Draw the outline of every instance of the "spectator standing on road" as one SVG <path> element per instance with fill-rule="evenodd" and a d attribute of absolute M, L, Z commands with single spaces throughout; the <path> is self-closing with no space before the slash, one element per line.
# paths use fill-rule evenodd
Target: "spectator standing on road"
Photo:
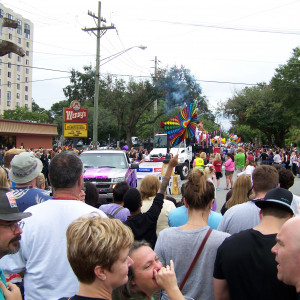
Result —
<path fill-rule="evenodd" d="M 86 204 L 78 199 L 79 194 L 83 186 L 83 166 L 81 161 L 77 155 L 71 151 L 64 151 L 54 157 L 50 164 L 49 173 L 51 185 L 53 189 L 53 198 L 38 205 L 30 207 L 25 211 L 32 213 L 32 217 L 25 220 L 25 224 L 21 242 L 22 251 L 6 257 L 0 261 L 0 265 L 5 273 L 18 273 L 25 270 L 24 277 L 25 299 L 38 300 L 42 299 L 55 300 L 64 295 L 73 295 L 78 289 L 78 282 L 68 262 L 66 252 L 66 231 L 69 224 L 79 217 L 90 213 L 95 212 L 106 218 L 105 214 L 97 209 Z"/>
<path fill-rule="evenodd" d="M 131 230 L 118 220 L 103 219 L 99 216 L 89 216 L 80 218 L 73 222 L 68 228 L 66 233 L 67 239 L 67 253 L 68 259 L 73 270 L 79 281 L 79 289 L 76 295 L 72 297 L 61 298 L 60 300 L 98 299 L 100 300 L 111 299 L 112 290 L 124 284 L 128 281 L 128 267 L 132 265 L 132 260 L 128 255 L 133 242 L 133 236 Z"/>
<path fill-rule="evenodd" d="M 25 151 L 24 149 L 20 149 L 14 148 L 5 152 L 4 159 L 4 167 L 7 171 L 8 172 L 10 170 L 11 166 L 11 162 L 15 155 L 17 155 Z M 11 183 L 12 186 L 16 186 L 16 183 L 12 182 Z"/>
<path fill-rule="evenodd" d="M 41 173 L 37 176 L 36 181 L 36 187 L 42 190 L 45 190 L 46 185 L 45 182 L 45 177 L 43 173 Z"/>
<path fill-rule="evenodd" d="M 11 187 L 10 181 L 8 175 L 8 171 L 4 167 L 0 167 L 0 187 Z"/>
<path fill-rule="evenodd" d="M 154 299 L 154 293 L 160 291 L 162 288 L 166 290 L 170 300 L 183 300 L 185 299 L 178 288 L 177 283 L 176 275 L 174 271 L 174 266 L 173 261 L 170 261 L 170 265 L 163 267 L 156 254 L 151 248 L 149 244 L 143 241 L 135 241 L 130 251 L 129 256 L 133 261 L 133 265 L 129 267 L 128 278 L 128 283 L 115 290 L 113 294 L 113 300 L 144 299 Z"/>
<path fill-rule="evenodd" d="M 44 149 L 43 151 L 42 149 L 42 156 L 41 154 L 40 159 L 42 162 L 43 166 L 42 173 L 44 174 L 46 182 L 46 184 L 47 188 L 50 184 L 49 179 L 48 173 L 49 175 L 49 159 L 48 150 Z"/>
<path fill-rule="evenodd" d="M 150 208 L 144 213 L 141 212 L 142 201 L 141 196 L 138 190 L 133 188 L 128 190 L 124 197 L 124 206 L 130 210 L 131 215 L 125 223 L 128 226 L 132 229 L 136 241 L 137 240 L 142 240 L 143 239 L 150 243 L 152 247 L 154 247 L 157 239 L 157 233 L 156 235 L 157 226 L 157 222 L 163 206 L 164 198 L 164 194 L 172 173 L 173 168 L 178 164 L 178 154 L 175 157 L 171 159 L 168 165 L 166 173 L 161 184 L 158 192 L 156 195 Z"/>
<path fill-rule="evenodd" d="M 277 272 L 278 270 L 277 278 L 282 281 L 286 284 L 296 287 L 298 299 L 300 299 L 300 230 L 299 232 L 300 224 L 300 217 L 295 217 L 287 221 L 282 227 L 276 238 L 277 244 L 272 248 L 272 252 L 275 254 L 275 258 L 277 265 Z"/>
<path fill-rule="evenodd" d="M 263 165 L 268 164 L 268 154 L 266 153 L 266 149 L 263 149 L 263 151 L 260 156 L 261 162 L 260 164 Z"/>
<path fill-rule="evenodd" d="M 205 152 L 201 152 L 200 154 L 200 158 L 204 159 L 203 160 L 204 168 L 206 166 L 208 162 L 207 161 L 207 156 Z"/>
<path fill-rule="evenodd" d="M 298 162 L 297 156 L 295 152 L 292 152 L 290 160 L 291 161 L 292 171 L 295 177 L 297 176 L 297 172 L 298 166 L 297 164 Z"/>
<path fill-rule="evenodd" d="M 12 192 L 9 188 L 0 188 L 0 258 L 1 258 L 7 255 L 17 253 L 20 248 L 20 241 L 22 232 L 23 222 L 19 220 L 32 216 L 30 213 L 23 213 L 18 210 L 14 196 Z M 3 272 L 0 268 L 0 299 L 3 300 L 7 299 L 16 300 L 21 300 L 22 298 L 21 293 L 19 289 L 15 284 L 7 283 Z"/>
<path fill-rule="evenodd" d="M 122 207 L 124 206 L 124 196 L 129 189 L 130 188 L 127 182 L 123 182 L 117 183 L 113 190 L 113 203 L 105 204 L 102 205 L 98 208 L 105 213 L 110 217 L 112 217 L 120 220 L 123 222 L 127 221 L 127 220 L 130 215 L 130 211 L 126 208 Z"/>
<path fill-rule="evenodd" d="M 250 177 L 250 178 L 252 182 L 252 175 L 256 167 L 256 163 L 253 156 L 252 157 L 248 156 L 246 160 L 245 168 L 246 169 L 241 172 L 242 173 L 237 174 L 237 176 L 244 175 L 246 175 Z"/>
<path fill-rule="evenodd" d="M 252 228 L 258 225 L 260 221 L 259 214 L 259 210 L 255 203 L 256 200 L 263 199 L 268 191 L 278 186 L 279 180 L 279 176 L 277 170 L 273 166 L 263 165 L 256 168 L 253 173 L 253 191 L 255 195 L 254 199 L 246 202 L 242 204 L 236 205 L 227 210 L 222 219 L 219 225 L 218 230 L 234 234 L 244 230 Z"/>
<path fill-rule="evenodd" d="M 275 153 L 273 160 L 274 160 L 274 164 L 278 164 L 277 165 L 281 164 L 282 160 L 281 156 L 280 155 L 278 149 Z"/>
<path fill-rule="evenodd" d="M 250 177 L 246 175 L 240 175 L 236 180 L 234 183 L 233 189 L 232 190 L 232 194 L 228 201 L 227 200 L 224 204 L 224 209 L 222 209 L 223 213 L 224 214 L 227 210 L 236 205 L 244 203 L 250 200 L 248 199 L 247 194 L 250 189 L 251 189 L 252 183 Z"/>
<path fill-rule="evenodd" d="M 271 165 L 272 165 L 274 161 L 273 157 L 274 158 L 273 150 L 271 149 L 269 149 L 268 152 L 268 164 Z"/>
<path fill-rule="evenodd" d="M 203 158 L 201 158 L 199 153 L 195 153 L 197 154 L 194 156 L 196 156 L 193 162 L 193 167 L 201 170 L 204 170 L 204 162 Z"/>
<path fill-rule="evenodd" d="M 226 182 L 226 186 L 225 190 L 229 190 L 229 185 L 230 183 L 230 188 L 234 187 L 233 186 L 233 175 L 235 168 L 235 166 L 234 157 L 232 153 L 228 153 L 227 156 L 227 161 L 225 163 L 225 170 Z"/>
<path fill-rule="evenodd" d="M 216 153 L 215 158 L 213 161 L 213 165 L 215 169 L 217 184 L 216 191 L 220 190 L 220 178 L 224 177 L 223 176 L 222 171 L 222 163 L 221 155 L 218 153 Z"/>
<path fill-rule="evenodd" d="M 34 205 L 39 204 L 52 198 L 46 191 L 42 189 L 36 188 L 36 181 L 38 177 L 42 170 L 42 163 L 39 159 L 35 157 L 33 153 L 27 152 L 23 152 L 18 155 L 14 156 L 11 162 L 11 168 L 9 171 L 9 179 L 17 184 L 12 189 L 16 199 L 19 210 L 23 211 L 30 207 Z"/>
<path fill-rule="evenodd" d="M 214 288 L 216 300 L 269 300 L 296 299 L 296 293 L 295 288 L 285 285 L 277 279 L 276 264 L 271 249 L 276 242 L 276 235 L 280 230 L 283 224 L 296 213 L 297 206 L 293 199 L 293 194 L 284 189 L 276 188 L 271 190 L 265 195 L 264 199 L 257 200 L 255 204 L 261 209 L 260 214 L 261 222 L 252 229 L 249 229 L 233 235 L 224 241 L 218 250 L 215 264 L 214 275 Z"/>
<path fill-rule="evenodd" d="M 188 176 L 188 181 L 185 185 L 184 192 L 184 202 L 188 210 L 189 221 L 184 225 L 179 227 L 174 227 L 163 230 L 158 237 L 155 249 L 159 259 L 163 265 L 167 265 L 172 258 L 174 260 L 175 270 L 178 282 L 178 286 L 180 286 L 199 248 L 206 236 L 208 238 L 204 248 L 194 267 L 193 271 L 189 276 L 182 290 L 183 295 L 196 299 L 207 300 L 214 300 L 213 291 L 213 283 L 212 279 L 213 273 L 213 269 L 217 248 L 229 234 L 213 230 L 212 232 L 207 223 L 209 214 L 214 200 L 214 188 L 212 183 L 207 181 L 203 172 L 197 169 L 193 169 Z M 164 290 L 161 296 L 163 300 L 168 299 Z"/>
<path fill-rule="evenodd" d="M 246 159 L 245 157 L 245 153 L 244 155 L 243 150 L 242 148 L 238 148 L 237 154 L 234 156 L 235 166 L 236 169 L 238 174 L 239 173 L 242 172 L 245 166 Z"/>
<path fill-rule="evenodd" d="M 84 188 L 83 188 L 85 192 L 85 203 L 94 207 L 97 208 L 99 207 L 99 193 L 96 186 L 93 183 L 89 182 L 85 182 L 84 184 Z"/>
<path fill-rule="evenodd" d="M 139 191 L 141 195 L 142 200 L 142 204 L 141 211 L 143 213 L 147 212 L 153 204 L 154 198 L 158 192 L 160 187 L 160 183 L 157 176 L 149 175 L 147 175 L 142 179 L 139 187 Z M 169 227 L 168 222 L 168 216 L 170 211 L 176 208 L 173 202 L 169 200 L 165 199 L 163 201 L 163 206 L 157 222 L 156 234 L 158 235 L 160 231 L 164 229 Z"/>

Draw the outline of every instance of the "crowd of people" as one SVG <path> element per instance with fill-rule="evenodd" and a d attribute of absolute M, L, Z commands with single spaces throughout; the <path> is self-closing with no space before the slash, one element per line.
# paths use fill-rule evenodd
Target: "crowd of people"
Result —
<path fill-rule="evenodd" d="M 25 299 L 70 300 L 96 299 L 103 300 L 148 299 L 194 300 L 265 299 L 300 299 L 300 235 L 297 229 L 300 224 L 299 207 L 300 199 L 289 191 L 298 173 L 299 156 L 296 149 L 256 149 L 249 147 L 229 147 L 216 154 L 198 153 L 182 190 L 182 201 L 178 202 L 174 199 L 165 195 L 174 167 L 179 163 L 177 154 L 169 162 L 161 183 L 155 175 L 147 175 L 141 181 L 138 188 L 130 188 L 126 182 L 118 182 L 113 189 L 113 201 L 100 206 L 98 191 L 92 183 L 83 181 L 83 166 L 79 157 L 80 152 L 63 149 L 48 150 L 12 149 L 3 152 L 3 165 L 0 169 L 0 299 L 15 300 Z M 220 213 L 216 212 L 216 198 L 224 171 L 227 194 Z M 143 160 L 145 153 L 131 149 L 128 154 L 132 159 Z"/>

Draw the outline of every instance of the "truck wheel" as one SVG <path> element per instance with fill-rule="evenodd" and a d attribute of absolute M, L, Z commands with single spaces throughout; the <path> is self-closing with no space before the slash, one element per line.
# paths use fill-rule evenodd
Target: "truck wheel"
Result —
<path fill-rule="evenodd" d="M 188 169 L 188 164 L 186 163 L 185 162 L 182 166 L 182 167 L 180 171 L 180 176 L 181 180 L 183 180 L 187 178 L 188 177 L 189 167 Z"/>

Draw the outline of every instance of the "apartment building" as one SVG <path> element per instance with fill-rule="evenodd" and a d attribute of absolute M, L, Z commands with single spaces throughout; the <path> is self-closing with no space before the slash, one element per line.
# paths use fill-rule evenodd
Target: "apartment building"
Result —
<path fill-rule="evenodd" d="M 8 28 L 4 27 L 0 33 L 0 39 L 9 41 L 23 48 L 26 56 L 22 57 L 14 53 L 10 53 L 0 57 L 0 116 L 4 110 L 14 110 L 17 106 L 32 108 L 32 73 L 33 51 L 33 23 L 27 19 L 23 18 L 20 14 L 16 13 L 11 9 L 5 6 L 0 3 L 0 19 L 6 17 L 17 21 L 19 25 L 17 29 Z"/>

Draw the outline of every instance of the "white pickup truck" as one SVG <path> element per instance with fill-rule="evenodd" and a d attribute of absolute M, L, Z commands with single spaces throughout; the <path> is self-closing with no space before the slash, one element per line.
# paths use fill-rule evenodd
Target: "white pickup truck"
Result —
<path fill-rule="evenodd" d="M 162 163 L 166 157 L 167 151 L 167 134 L 156 134 L 154 138 L 153 149 L 146 158 L 144 163 L 140 163 L 138 171 L 137 169 L 138 178 L 142 178 L 144 176 L 148 174 L 156 174 L 156 175 L 160 174 Z M 188 171 L 190 170 L 194 157 L 192 149 L 192 146 L 187 146 L 184 140 L 182 143 L 170 149 L 170 153 L 174 156 L 177 154 L 179 155 L 178 160 L 179 164 L 175 167 L 175 173 L 179 174 L 182 179 L 186 179 L 188 175 Z"/>

